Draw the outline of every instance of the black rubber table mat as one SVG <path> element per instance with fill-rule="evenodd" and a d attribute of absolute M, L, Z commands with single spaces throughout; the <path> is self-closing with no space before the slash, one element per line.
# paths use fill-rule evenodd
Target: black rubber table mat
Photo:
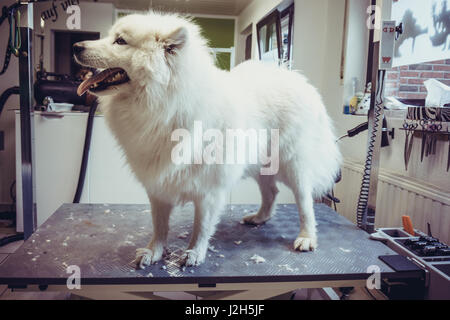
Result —
<path fill-rule="evenodd" d="M 369 235 L 325 205 L 317 204 L 315 210 L 318 227 L 318 249 L 313 252 L 299 252 L 293 250 L 293 243 L 299 232 L 299 219 L 296 205 L 278 205 L 274 217 L 264 225 L 257 227 L 240 224 L 242 217 L 258 209 L 257 205 L 240 205 L 228 206 L 211 242 L 205 263 L 200 266 L 184 268 L 180 267 L 179 258 L 187 246 L 192 228 L 194 209 L 192 205 L 177 208 L 171 216 L 168 249 L 164 260 L 144 270 L 139 270 L 133 262 L 136 248 L 145 247 L 152 236 L 150 206 L 140 205 L 65 204 L 58 209 L 26 242 L 0 266 L 0 284 L 65 284 L 68 276 L 66 272 L 68 266 L 75 265 L 81 267 L 81 284 L 111 284 L 198 283 L 310 281 L 365 279 L 369 276 L 367 270 L 369 266 L 378 265 L 382 274 L 392 275 L 396 272 L 377 258 L 381 255 L 395 255 L 393 251 L 383 244 L 369 239 Z M 256 254 L 266 261 L 258 264 L 251 258 Z"/>

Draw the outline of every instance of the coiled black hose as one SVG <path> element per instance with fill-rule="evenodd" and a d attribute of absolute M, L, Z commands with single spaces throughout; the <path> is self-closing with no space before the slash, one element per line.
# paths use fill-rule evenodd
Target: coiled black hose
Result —
<path fill-rule="evenodd" d="M 11 95 L 18 95 L 20 91 L 20 88 L 17 86 L 13 87 L 12 87 L 4 91 L 0 97 L 0 117 L 3 110 L 4 106 Z"/>
<path fill-rule="evenodd" d="M 96 111 L 97 111 L 98 103 L 96 99 L 91 106 L 89 111 L 88 120 L 86 131 L 84 147 L 81 166 L 80 171 L 79 178 L 76 191 L 74 198 L 73 203 L 79 203 L 81 198 L 82 193 L 84 186 L 85 179 L 88 161 L 92 135 L 93 127 L 93 123 Z"/>
<path fill-rule="evenodd" d="M 380 125 L 379 124 L 382 113 L 383 107 L 383 96 L 384 86 L 385 70 L 379 70 L 379 76 L 380 82 L 378 88 L 377 87 L 376 100 L 374 114 L 374 123 L 372 131 L 370 133 L 369 143 L 368 146 L 368 150 L 364 167 L 363 176 L 360 193 L 357 206 L 357 224 L 360 228 L 364 227 L 367 220 L 368 214 L 368 205 L 370 189 L 370 179 L 372 167 L 372 163 L 373 155 L 375 147 L 376 140 Z"/>
<path fill-rule="evenodd" d="M 0 97 L 0 116 L 1 116 L 4 106 L 11 95 L 18 95 L 21 89 L 17 86 L 8 89 L 4 91 Z M 9 236 L 2 238 L 0 238 L 0 247 L 1 247 L 13 242 L 23 240 L 25 236 L 21 233 L 18 234 Z"/>
<path fill-rule="evenodd" d="M 6 48 L 3 65 L 2 69 L 0 71 L 0 75 L 3 75 L 7 70 L 8 69 L 12 53 L 12 50 L 10 45 L 11 43 L 11 34 L 10 32 Z M 16 9 L 20 7 L 20 3 L 16 3 L 10 6 L 11 7 L 3 6 L 2 9 L 0 19 L 0 27 L 7 18 L 11 23 L 10 18 L 11 20 L 11 12 Z"/>

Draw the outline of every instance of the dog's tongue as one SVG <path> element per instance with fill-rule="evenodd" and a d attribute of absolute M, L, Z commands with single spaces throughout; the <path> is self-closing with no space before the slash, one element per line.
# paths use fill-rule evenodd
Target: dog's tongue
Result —
<path fill-rule="evenodd" d="M 107 69 L 101 72 L 82 82 L 79 86 L 77 90 L 77 94 L 80 96 L 84 95 L 89 89 L 91 86 L 104 80 L 113 74 L 121 70 L 120 68 L 115 68 L 113 69 Z"/>

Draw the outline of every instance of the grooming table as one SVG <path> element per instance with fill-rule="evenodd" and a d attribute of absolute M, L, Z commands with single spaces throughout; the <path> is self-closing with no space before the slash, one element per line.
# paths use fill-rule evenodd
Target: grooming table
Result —
<path fill-rule="evenodd" d="M 12 290 L 34 290 L 69 291 L 77 295 L 92 298 L 119 298 L 123 299 L 158 298 L 153 292 L 194 292 L 198 295 L 209 294 L 208 299 L 230 298 L 235 299 L 262 299 L 279 295 L 301 288 L 365 287 L 367 278 L 373 274 L 367 267 L 375 265 L 379 267 L 382 278 L 419 277 L 417 272 L 396 272 L 377 258 L 381 255 L 392 255 L 397 254 L 383 244 L 369 239 L 369 235 L 325 205 L 316 203 L 315 210 L 318 225 L 318 249 L 313 252 L 299 252 L 293 250 L 293 243 L 299 232 L 299 219 L 296 205 L 278 205 L 274 217 L 264 225 L 258 227 L 240 224 L 242 217 L 258 209 L 258 205 L 236 205 L 228 206 L 214 236 L 211 240 L 206 262 L 198 267 L 180 267 L 180 258 L 189 241 L 193 221 L 194 209 L 192 205 L 176 208 L 171 217 L 168 250 L 164 260 L 143 270 L 137 269 L 134 261 L 136 248 L 145 247 L 150 239 L 152 230 L 149 206 L 139 205 L 65 204 L 58 209 L 26 242 L 0 266 L 0 284 L 7 284 Z M 66 285 L 68 276 L 67 266 L 78 265 L 81 272 L 81 290 L 69 290 Z M 261 264 L 252 259 L 255 254 L 265 259 Z"/>

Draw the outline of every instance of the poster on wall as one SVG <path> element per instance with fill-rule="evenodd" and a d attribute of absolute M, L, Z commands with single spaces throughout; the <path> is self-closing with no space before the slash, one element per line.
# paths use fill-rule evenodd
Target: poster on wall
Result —
<path fill-rule="evenodd" d="M 446 59 L 450 59 L 450 41 L 449 37 L 450 23 L 450 0 L 393 0 L 391 20 L 396 20 L 397 24 L 403 23 L 404 32 L 396 41 L 393 67 L 421 63 Z"/>

